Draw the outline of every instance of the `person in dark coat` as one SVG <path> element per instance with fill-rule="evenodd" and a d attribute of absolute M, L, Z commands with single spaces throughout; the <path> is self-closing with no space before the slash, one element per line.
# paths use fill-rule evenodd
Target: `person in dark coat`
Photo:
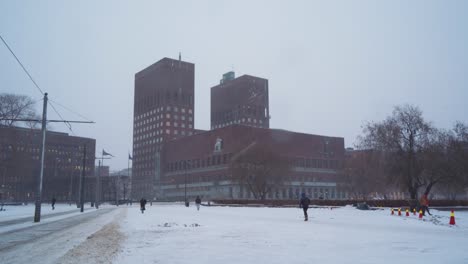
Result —
<path fill-rule="evenodd" d="M 147 200 L 143 198 L 141 198 L 140 203 L 140 208 L 142 213 L 144 213 L 145 209 L 146 211 L 145 206 L 147 202 Z"/>
<path fill-rule="evenodd" d="M 304 221 L 308 221 L 308 216 L 307 211 L 309 207 L 310 203 L 310 199 L 304 194 L 306 193 L 302 193 L 301 195 L 300 204 L 299 202 L 299 207 L 303 209 L 304 215 Z"/>
<path fill-rule="evenodd" d="M 197 209 L 198 211 L 200 209 L 201 201 L 201 200 L 200 196 L 197 196 L 195 201 Z"/>
<path fill-rule="evenodd" d="M 52 210 L 56 209 L 55 208 L 56 199 L 57 198 L 53 197 L 51 202 L 52 204 Z"/>

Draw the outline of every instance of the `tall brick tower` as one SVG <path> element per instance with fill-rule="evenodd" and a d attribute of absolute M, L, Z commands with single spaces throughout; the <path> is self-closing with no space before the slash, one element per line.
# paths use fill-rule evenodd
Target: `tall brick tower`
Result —
<path fill-rule="evenodd" d="M 223 79 L 221 79 L 220 84 L 211 88 L 211 129 L 215 129 L 227 126 L 233 124 L 242 124 L 256 127 L 269 128 L 269 117 L 268 80 L 262 78 L 246 75 L 235 78 L 234 72 L 229 72 L 223 75 Z"/>
<path fill-rule="evenodd" d="M 192 135 L 194 131 L 194 78 L 195 64 L 182 61 L 179 54 L 179 60 L 164 58 L 154 64 L 135 74 L 134 105 L 133 136 L 132 195 L 134 199 L 146 198 L 151 199 L 158 196 L 158 192 L 161 176 L 161 158 L 160 153 L 165 141 L 176 138 Z"/>

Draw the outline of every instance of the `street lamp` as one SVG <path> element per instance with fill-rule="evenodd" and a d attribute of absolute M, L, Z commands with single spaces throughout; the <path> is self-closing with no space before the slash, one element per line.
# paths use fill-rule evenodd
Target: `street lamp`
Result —
<path fill-rule="evenodd" d="M 190 163 L 185 160 L 184 161 L 184 166 L 185 170 L 184 177 L 184 181 L 185 185 L 184 183 L 185 200 L 185 206 L 188 207 L 189 207 L 189 202 L 187 198 L 187 172 L 188 166 Z"/>

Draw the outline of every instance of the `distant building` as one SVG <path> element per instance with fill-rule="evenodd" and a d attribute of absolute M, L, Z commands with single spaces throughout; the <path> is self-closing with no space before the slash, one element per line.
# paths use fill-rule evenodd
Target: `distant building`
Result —
<path fill-rule="evenodd" d="M 338 199 L 347 198 L 347 189 L 342 185 L 341 172 L 344 160 L 344 138 L 322 136 L 291 132 L 283 130 L 258 128 L 241 125 L 232 125 L 226 127 L 187 137 L 168 141 L 164 146 L 160 163 L 163 167 L 161 181 L 161 198 L 171 200 L 183 200 L 185 193 L 185 187 L 187 187 L 187 196 L 191 199 L 199 195 L 209 199 L 253 199 L 252 195 L 247 188 L 234 181 L 230 178 L 229 163 L 234 156 L 254 142 L 260 142 L 268 144 L 274 151 L 286 157 L 290 162 L 291 169 L 286 178 L 286 184 L 270 193 L 267 199 L 296 199 L 303 192 L 308 194 L 311 198 Z"/>
<path fill-rule="evenodd" d="M 244 75 L 234 79 L 234 72 L 229 72 L 223 76 L 220 84 L 211 88 L 211 129 L 215 129 L 235 124 L 240 124 L 257 127 L 269 128 L 269 122 L 270 116 L 269 111 L 268 84 L 268 80 L 261 78 L 248 75 Z"/>
<path fill-rule="evenodd" d="M 192 63 L 166 58 L 164 58 L 154 64 L 135 74 L 135 84 L 133 134 L 133 144 L 132 191 L 134 199 L 140 199 L 142 195 L 148 199 L 157 192 L 155 188 L 160 177 L 160 172 L 156 163 L 162 144 L 169 140 L 194 134 L 194 75 L 195 67 Z"/>
<path fill-rule="evenodd" d="M 131 188 L 131 178 L 127 175 L 110 175 L 112 176 L 107 175 L 100 178 L 101 184 L 101 193 L 100 202 L 108 202 L 113 203 L 125 201 L 130 198 Z"/>
<path fill-rule="evenodd" d="M 100 166 L 102 167 L 97 166 L 96 168 L 95 166 L 95 174 L 93 175 L 99 175 L 101 177 L 106 177 L 110 175 L 110 167 L 108 166 Z"/>
<path fill-rule="evenodd" d="M 13 201 L 33 201 L 36 190 L 38 176 L 40 172 L 40 161 L 42 137 L 41 130 L 31 129 L 16 127 L 0 127 L 0 188 L 1 199 Z M 65 133 L 48 131 L 46 135 L 46 143 L 45 158 L 43 180 L 43 190 L 42 197 L 43 201 L 50 201 L 54 196 L 59 201 L 77 201 L 78 195 L 79 178 L 82 171 L 84 144 L 87 148 L 86 171 L 86 179 L 93 176 L 94 169 L 95 149 L 96 139 L 71 136 Z M 85 197 L 88 201 L 92 198 L 88 190 Z M 86 189 L 90 188 L 90 181 L 85 180 Z"/>

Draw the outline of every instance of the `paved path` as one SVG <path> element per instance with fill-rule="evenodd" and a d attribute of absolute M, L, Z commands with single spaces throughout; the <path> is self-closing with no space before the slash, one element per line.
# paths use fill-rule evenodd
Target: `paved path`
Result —
<path fill-rule="evenodd" d="M 2 233 L 0 241 L 0 263 L 59 263 L 55 261 L 74 247 L 86 240 L 90 236 L 101 229 L 103 226 L 114 219 L 118 212 L 117 208 L 103 208 L 95 211 L 82 214 L 79 214 L 55 221 L 46 223 L 42 223 L 24 228 Z"/>

